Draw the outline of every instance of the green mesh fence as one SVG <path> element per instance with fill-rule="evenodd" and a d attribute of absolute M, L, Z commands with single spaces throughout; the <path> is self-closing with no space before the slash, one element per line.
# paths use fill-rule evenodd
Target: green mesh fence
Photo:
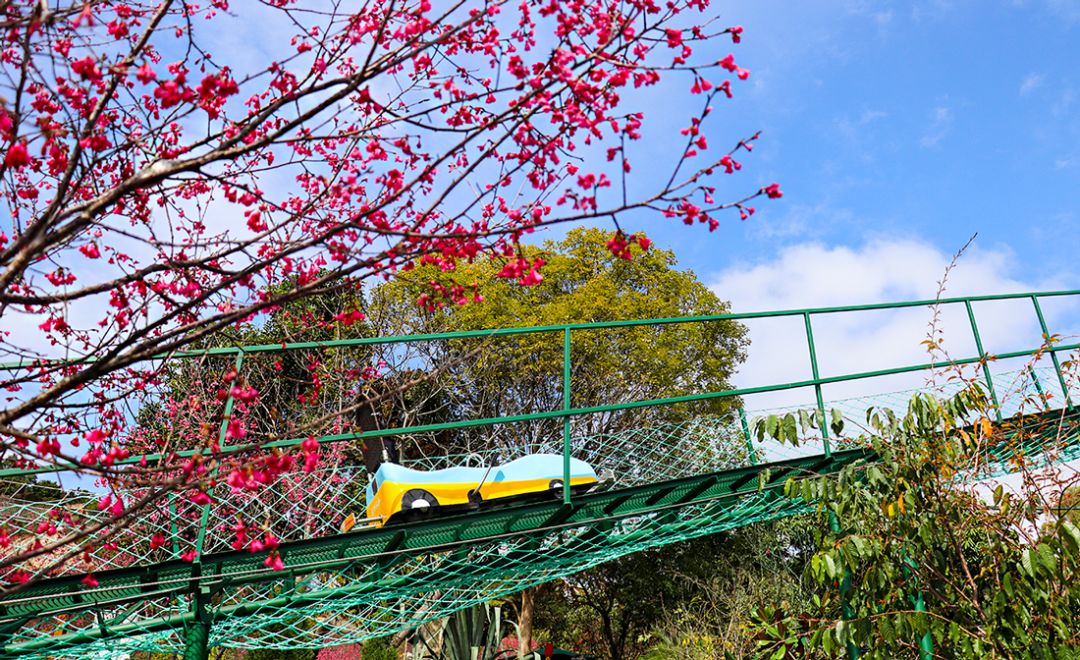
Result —
<path fill-rule="evenodd" d="M 309 474 L 299 472 L 254 492 L 241 492 L 222 482 L 212 492 L 214 506 L 197 506 L 180 493 L 158 500 L 137 523 L 93 550 L 99 587 L 81 585 L 82 564 L 62 564 L 25 591 L 0 599 L 0 641 L 5 654 L 15 657 L 112 657 L 132 651 L 182 651 L 190 628 L 208 623 L 209 645 L 233 648 L 314 648 L 356 642 L 412 628 L 469 606 L 568 575 L 627 554 L 803 512 L 805 507 L 777 493 L 785 478 L 833 473 L 851 462 L 869 459 L 856 441 L 868 407 L 884 407 L 901 414 L 915 391 L 954 395 L 965 382 L 941 378 L 941 385 L 834 400 L 823 396 L 822 385 L 895 373 L 935 374 L 924 365 L 762 387 L 602 404 L 573 400 L 562 364 L 539 370 L 538 380 L 549 385 L 556 409 L 525 405 L 494 420 L 455 419 L 445 414 L 389 423 L 373 433 L 343 428 L 334 417 L 356 393 L 330 387 L 323 400 L 296 413 L 226 402 L 227 416 L 251 421 L 250 443 L 295 447 L 302 427 L 333 453 Z M 497 464 L 532 453 L 568 453 L 593 465 L 602 481 L 587 495 L 573 495 L 570 505 L 548 493 L 526 502 L 412 524 L 346 531 L 346 517 L 363 518 L 367 472 L 353 447 L 360 439 L 394 436 L 407 466 L 422 469 Z M 431 354 L 413 351 L 404 339 L 382 346 L 378 341 L 296 347 L 282 359 L 271 346 L 235 355 L 194 356 L 170 374 L 172 391 L 219 388 L 220 373 L 236 364 L 246 373 L 286 373 L 316 355 L 339 375 L 375 361 L 402 375 L 434 368 Z M 968 377 L 991 387 L 1002 419 L 1041 420 L 1051 427 L 1063 403 L 1080 395 L 1068 370 L 1051 364 L 1043 346 L 1012 355 L 1032 361 L 1022 368 L 982 374 L 978 358 L 966 359 Z M 87 521 L 106 520 L 92 494 L 59 488 L 55 502 L 21 501 L 20 471 L 6 470 L 0 520 L 17 548 L 54 511 L 73 513 Z M 839 438 L 809 431 L 794 445 L 758 440 L 751 432 L 755 418 L 820 407 L 841 414 L 847 431 Z M 1017 454 L 1045 462 L 1080 458 L 1076 435 L 1025 433 L 1021 444 L 1005 442 L 990 457 L 993 469 L 979 475 L 1009 472 Z M 236 520 L 250 521 L 279 538 L 285 570 L 265 568 L 262 555 L 232 549 Z M 740 398 L 775 390 L 802 392 L 801 405 L 762 410 L 741 410 Z M 226 423 L 219 414 L 199 407 L 184 418 L 192 434 L 207 426 L 224 440 Z M 260 389 L 282 400 L 297 394 L 289 379 L 260 381 Z M 521 330 L 555 334 L 554 349 L 569 358 L 571 328 Z M 132 416 L 177 401 L 162 390 L 133 407 Z M 150 430 L 179 448 L 174 429 Z M 489 336 L 459 333 L 450 339 L 488 341 Z M 194 547 L 200 554 L 194 563 L 181 558 Z M 708 319 L 678 319 L 659 323 L 713 322 Z M 159 535 L 164 542 L 152 549 L 147 539 Z M 676 415 L 655 413 L 680 406 Z"/>
<path fill-rule="evenodd" d="M 467 606 L 573 573 L 626 554 L 802 512 L 803 506 L 774 492 L 785 475 L 832 469 L 861 456 L 839 456 L 834 464 L 818 465 L 808 460 L 778 472 L 769 489 L 759 491 L 758 470 L 733 471 L 674 485 L 659 484 L 584 496 L 566 520 L 561 503 L 548 503 L 472 517 L 469 523 L 448 518 L 417 532 L 420 547 L 392 550 L 395 536 L 370 543 L 382 551 L 363 554 L 365 532 L 358 534 L 362 554 L 353 558 L 356 547 L 324 543 L 287 552 L 284 559 L 293 571 L 276 572 L 260 571 L 242 557 L 208 558 L 201 583 L 217 592 L 209 606 L 214 615 L 211 644 L 242 648 L 312 648 L 361 640 L 409 628 Z M 185 615 L 191 603 L 183 596 L 148 600 L 138 591 L 170 586 L 167 571 L 153 580 L 132 579 L 134 602 L 105 603 L 90 613 L 74 601 L 71 612 L 47 615 L 10 638 L 7 646 L 25 657 L 49 657 L 72 643 L 71 637 L 98 635 L 103 618 L 120 633 L 127 622 L 141 630 L 154 626 L 151 618 L 165 619 L 162 630 L 137 636 L 87 641 L 78 651 L 79 657 L 104 656 L 128 650 L 178 650 L 182 645 Z M 30 593 L 14 602 L 29 607 L 66 604 L 68 600 L 53 593 L 33 604 Z M 115 596 L 124 591 L 110 587 L 107 574 L 99 574 L 104 590 Z M 176 587 L 186 587 L 186 577 L 176 577 Z M 475 526 L 463 535 L 462 524 Z"/>

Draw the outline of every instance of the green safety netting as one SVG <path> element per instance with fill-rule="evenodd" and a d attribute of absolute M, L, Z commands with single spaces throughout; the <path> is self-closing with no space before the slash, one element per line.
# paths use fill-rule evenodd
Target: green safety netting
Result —
<path fill-rule="evenodd" d="M 219 564 L 211 557 L 203 566 L 201 584 L 215 593 L 208 603 L 213 619 L 209 644 L 238 648 L 310 648 L 354 642 L 407 629 L 467 607 L 631 553 L 803 512 L 807 507 L 774 491 L 786 477 L 826 473 L 865 456 L 858 450 L 836 451 L 831 461 L 814 454 L 752 466 L 749 456 L 717 456 L 703 463 L 700 448 L 718 440 L 721 429 L 740 441 L 745 438 L 737 415 L 705 433 L 699 424 L 630 433 L 626 438 L 578 438 L 573 446 L 586 457 L 588 447 L 619 448 L 615 468 L 641 449 L 635 471 L 621 471 L 606 488 L 579 499 L 573 518 L 560 519 L 560 502 L 534 503 L 535 513 L 514 509 L 465 516 L 481 528 L 462 535 L 460 518 L 426 523 L 438 532 L 410 547 L 395 539 L 394 527 L 363 550 L 333 543 L 343 535 L 308 537 L 313 546 L 284 554 L 290 572 L 261 570 L 259 562 L 236 552 Z M 6 646 L 21 657 L 53 657 L 82 636 L 78 657 L 113 657 L 124 651 L 179 651 L 191 624 L 190 567 L 185 565 L 149 580 L 139 576 L 135 593 L 105 592 L 109 599 L 90 611 L 75 598 L 68 600 L 49 594 L 58 612 L 29 622 L 9 637 Z M 324 534 L 332 534 L 345 511 L 363 508 L 359 500 L 326 514 Z M 647 451 L 659 442 L 686 450 L 669 455 Z M 224 535 L 207 544 L 208 555 L 228 548 Z M 866 399 L 837 402 L 836 408 L 855 411 Z M 33 610 L 46 603 L 29 601 L 29 594 L 6 609 L 23 605 Z M 154 589 L 173 590 L 168 596 L 152 598 Z M 1059 459 L 1075 458 L 1075 449 L 1063 455 L 1055 444 Z M 311 485 L 325 480 L 325 474 L 312 474 Z M 906 401 L 907 393 L 881 399 Z M 363 539 L 369 531 L 344 535 Z M 111 634 L 95 640 L 102 629 Z M 649 480 L 650 467 L 659 478 Z M 766 467 L 775 474 L 763 478 Z M 759 489 L 764 478 L 770 488 Z"/>
<path fill-rule="evenodd" d="M 594 465 L 602 479 L 599 489 L 617 489 L 769 462 L 822 454 L 822 439 L 806 434 L 797 446 L 756 439 L 750 429 L 756 419 L 797 409 L 812 409 L 814 404 L 809 400 L 804 406 L 738 412 L 617 432 L 571 437 L 571 454 Z M 337 464 L 299 475 L 253 494 L 236 492 L 223 482 L 213 495 L 230 506 L 209 508 L 203 554 L 229 550 L 237 517 L 249 520 L 273 522 L 277 537 L 284 541 L 325 537 L 339 532 L 346 517 L 363 518 L 366 507 L 364 484 L 367 478 L 362 466 Z M 162 511 L 122 534 L 115 548 L 95 549 L 96 557 L 107 569 L 133 566 L 179 557 L 182 527 L 199 527 L 203 510 L 173 499 Z M 403 457 L 404 465 L 429 470 L 461 465 L 496 465 L 527 454 L 562 452 L 559 438 L 540 443 L 507 445 L 461 454 Z M 927 390 L 945 398 L 956 393 L 964 384 L 953 381 L 939 387 L 908 390 L 827 402 L 827 409 L 841 412 L 852 436 L 865 426 L 865 411 L 878 406 L 902 413 L 913 393 Z M 97 511 L 96 500 L 81 498 L 58 499 L 56 503 L 19 502 L 17 494 L 7 498 L 2 512 L 3 524 L 13 537 L 32 530 L 55 507 L 79 508 L 88 519 L 106 519 L 106 512 Z M 1043 371 L 1043 381 L 1050 382 L 1050 367 L 997 374 L 998 380 L 1011 385 L 1001 403 L 1005 416 L 1018 415 L 1035 390 L 1033 383 Z M 134 541 L 150 537 L 160 532 L 167 541 L 166 547 L 154 551 Z M 843 438 L 833 443 L 843 448 Z M 78 564 L 69 568 L 78 573 Z"/>
<path fill-rule="evenodd" d="M 130 651 L 181 651 L 193 636 L 207 634 L 210 645 L 237 648 L 313 648 L 355 642 L 407 629 L 461 609 L 631 553 L 803 512 L 807 506 L 781 496 L 777 490 L 786 478 L 831 473 L 856 460 L 873 460 L 856 441 L 870 407 L 888 408 L 901 414 L 915 391 L 929 391 L 946 398 L 966 385 L 962 380 L 943 379 L 941 385 L 835 400 L 822 397 L 821 381 L 778 386 L 806 395 L 801 405 L 749 411 L 737 406 L 739 392 L 724 398 L 734 404 L 686 410 L 673 419 L 644 413 L 672 401 L 596 411 L 585 401 L 571 416 L 517 410 L 515 420 L 455 428 L 455 422 L 393 430 L 405 465 L 423 469 L 500 463 L 525 454 L 565 451 L 592 464 L 603 478 L 599 486 L 566 504 L 546 493 L 532 501 L 402 526 L 346 530 L 346 517 L 364 517 L 366 472 L 359 455 L 342 451 L 310 473 L 299 473 L 248 494 L 221 483 L 212 492 L 214 506 L 196 506 L 179 494 L 162 499 L 133 527 L 119 533 L 115 543 L 94 549 L 99 587 L 80 585 L 81 565 L 62 566 L 25 591 L 0 600 L 0 640 L 5 653 L 19 657 L 112 657 Z M 1018 370 L 995 372 L 991 380 L 978 371 L 978 360 L 967 360 L 976 370 L 970 374 L 990 389 L 1001 418 L 1053 424 L 1062 404 L 1079 394 L 1057 367 L 1040 360 Z M 35 527 L 54 509 L 76 511 L 88 521 L 101 516 L 92 497 L 60 488 L 53 503 L 20 501 L 17 483 L 3 501 L 0 518 L 12 539 Z M 753 432 L 755 418 L 820 407 L 843 417 L 847 431 L 840 437 L 805 431 L 796 446 L 759 439 Z M 1080 455 L 1075 435 L 1024 433 L 1024 445 L 1006 442 L 990 456 L 993 468 L 972 478 L 1010 471 L 1016 454 L 1043 461 L 1073 460 Z M 263 567 L 262 556 L 232 549 L 236 520 L 254 521 L 280 539 L 285 571 Z M 279 358 L 266 353 L 195 357 L 204 379 L 233 365 L 252 372 Z M 265 437 L 290 437 L 281 414 L 269 409 L 242 410 L 235 415 L 259 418 Z M 591 432 L 591 415 L 640 415 L 646 423 L 624 425 L 616 432 Z M 327 447 L 348 448 L 359 436 L 326 426 L 315 436 Z M 193 410 L 187 418 L 192 430 L 208 424 L 226 426 L 208 410 Z M 403 370 L 418 370 L 416 354 L 383 355 Z M 172 378 L 189 387 L 191 373 L 179 371 Z M 316 347 L 310 350 L 336 356 L 342 347 Z M 146 540 L 159 533 L 165 543 L 152 550 Z M 180 559 L 191 547 L 199 550 L 197 562 Z M 448 431 L 460 432 L 446 452 Z M 371 347 L 363 344 L 363 360 L 371 361 Z M 569 416 L 565 437 L 557 432 Z"/>

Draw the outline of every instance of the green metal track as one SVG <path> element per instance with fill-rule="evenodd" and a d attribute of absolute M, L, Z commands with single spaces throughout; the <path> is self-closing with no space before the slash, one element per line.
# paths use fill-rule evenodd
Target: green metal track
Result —
<path fill-rule="evenodd" d="M 177 598 L 190 593 L 205 593 L 208 599 L 272 581 L 285 585 L 229 604 L 218 600 L 212 614 L 215 621 L 236 621 L 281 608 L 302 613 L 311 605 L 332 606 L 337 602 L 377 602 L 502 578 L 525 577 L 536 583 L 581 569 L 580 555 L 592 553 L 598 561 L 676 541 L 806 512 L 811 506 L 782 496 L 778 491 L 786 479 L 827 475 L 858 462 L 873 462 L 873 455 L 863 449 L 847 449 L 819 455 L 705 474 L 634 487 L 595 492 L 575 497 L 570 505 L 553 496 L 540 501 L 290 543 L 280 546 L 287 570 L 274 572 L 261 566 L 261 557 L 245 552 L 215 553 L 202 558 L 199 574 L 193 574 L 191 564 L 180 561 L 98 573 L 100 587 L 87 591 L 76 576 L 46 580 L 0 602 L 0 631 L 15 631 L 49 619 L 138 604 L 148 599 Z M 3 657 L 38 657 L 121 638 L 172 632 L 190 627 L 197 615 L 180 609 L 173 615 L 114 624 L 105 622 L 76 634 L 42 637 L 2 646 Z M 1022 427 L 1028 440 L 1022 450 L 1034 454 L 1054 440 L 1056 450 L 1078 443 L 1073 427 L 1079 414 L 1053 410 L 1005 421 L 1002 448 L 1019 449 L 1009 441 Z M 447 572 L 438 563 L 425 567 L 425 558 L 453 556 L 467 560 L 470 548 L 502 544 L 506 550 Z M 572 548 L 573 560 L 560 567 L 558 557 L 543 554 L 545 541 L 571 533 L 590 549 Z M 351 577 L 338 583 L 296 588 L 306 578 L 329 573 Z M 627 533 L 618 527 L 623 521 L 649 519 L 650 525 Z M 1062 443 L 1060 422 L 1065 419 L 1071 435 Z M 987 451 L 990 458 L 1006 459 L 1005 451 Z M 546 564 L 543 574 L 529 576 L 531 568 Z"/>
<path fill-rule="evenodd" d="M 286 544 L 280 550 L 290 575 L 295 577 L 321 571 L 388 562 L 435 553 L 447 552 L 466 545 L 527 536 L 541 537 L 563 529 L 601 525 L 632 516 L 671 514 L 692 505 L 754 495 L 773 491 L 789 477 L 829 474 L 867 456 L 863 450 L 848 450 L 827 457 L 818 456 L 732 470 L 625 489 L 612 490 L 579 496 L 570 505 L 554 500 L 476 512 L 405 525 L 396 525 Z M 96 573 L 101 586 L 88 591 L 76 576 L 46 580 L 0 602 L 0 630 L 24 624 L 38 618 L 161 597 L 173 596 L 203 589 L 214 591 L 278 577 L 279 572 L 262 568 L 261 557 L 245 552 L 229 552 L 206 556 L 201 562 L 201 575 L 193 577 L 191 564 L 179 560 L 156 565 Z M 4 649 L 11 654 L 42 644 L 52 646 L 78 640 L 57 638 Z M 364 583 L 360 588 L 370 591 L 385 587 L 377 581 Z M 256 601 L 230 611 L 258 610 L 262 605 Z M 104 625 L 94 636 L 120 635 Z M 319 598 L 317 592 L 304 595 L 304 599 Z"/>

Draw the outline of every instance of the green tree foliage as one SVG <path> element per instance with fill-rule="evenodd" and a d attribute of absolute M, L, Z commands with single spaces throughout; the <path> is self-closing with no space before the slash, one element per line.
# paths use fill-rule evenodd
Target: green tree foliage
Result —
<path fill-rule="evenodd" d="M 525 248 L 529 259 L 544 258 L 543 281 L 526 288 L 498 276 L 502 264 L 484 261 L 457 267 L 452 280 L 471 283 L 484 291 L 484 302 L 430 309 L 416 303 L 434 282 L 451 286 L 451 279 L 433 266 L 421 266 L 376 289 L 369 307 L 371 321 L 381 336 L 609 321 L 724 314 L 730 308 L 690 271 L 679 270 L 672 251 L 631 247 L 633 259 L 617 258 L 606 245 L 610 235 L 598 229 L 573 229 L 563 239 Z M 727 320 L 708 323 L 659 325 L 572 333 L 572 405 L 576 407 L 676 396 L 729 389 L 731 376 L 745 356 L 746 330 L 741 324 Z M 457 420 L 554 410 L 563 406 L 563 332 L 431 342 L 423 361 L 429 373 L 438 373 L 432 385 L 444 415 Z M 654 589 L 659 554 L 651 553 L 641 558 L 629 558 L 583 573 L 579 578 L 539 588 L 534 602 L 544 601 L 544 637 L 531 637 L 593 652 L 592 646 L 580 647 L 573 631 L 606 631 L 589 642 L 614 649 L 609 657 L 630 657 L 648 644 L 637 638 L 648 631 L 666 605 Z M 726 415 L 739 402 L 724 398 L 708 402 L 579 417 L 571 420 L 574 437 L 619 433 L 631 428 L 668 427 Z M 533 448 L 562 438 L 562 419 L 514 424 L 503 438 L 490 438 L 491 430 L 462 431 L 437 439 L 442 451 L 487 449 L 502 442 Z M 688 596 L 674 571 L 663 574 L 669 600 Z M 529 639 L 532 599 L 525 599 L 517 614 Z M 672 446 L 680 440 L 674 434 L 663 441 Z M 700 442 L 701 435 L 685 434 L 687 441 Z M 691 563 L 703 567 L 703 553 Z M 673 568 L 682 567 L 681 559 L 673 559 Z M 743 452 L 741 442 L 731 453 Z M 569 599 L 561 610 L 556 605 Z"/>
<path fill-rule="evenodd" d="M 788 496 L 819 502 L 820 550 L 811 558 L 806 576 L 814 591 L 809 607 L 777 603 L 758 612 L 759 653 L 768 658 L 832 657 L 857 648 L 867 658 L 931 657 L 970 658 L 1075 658 L 1080 650 L 1080 527 L 1066 515 L 1045 520 L 1048 484 L 1030 480 L 1014 495 L 998 487 L 991 498 L 983 498 L 968 485 L 998 456 L 1011 455 L 1012 469 L 1029 467 L 1013 451 L 1076 434 L 1073 422 L 1027 423 L 1004 428 L 992 423 L 983 393 L 970 388 L 948 402 L 917 394 L 903 418 L 875 410 L 868 414 L 870 433 L 866 440 L 881 460 L 845 469 L 837 478 L 788 482 Z"/>
<path fill-rule="evenodd" d="M 749 611 L 766 603 L 783 600 L 797 603 L 808 597 L 799 580 L 806 562 L 816 549 L 809 526 L 798 520 L 754 525 L 719 535 L 709 536 L 618 559 L 560 581 L 541 586 L 537 594 L 537 637 L 609 660 L 632 660 L 645 657 L 651 660 L 714 660 L 732 652 L 738 658 L 753 650 L 755 642 L 747 633 Z"/>
<path fill-rule="evenodd" d="M 525 248 L 527 259 L 544 258 L 543 281 L 528 288 L 497 276 L 501 264 L 482 261 L 460 267 L 452 274 L 456 282 L 472 282 L 484 290 L 484 302 L 428 310 L 415 302 L 432 283 L 450 279 L 433 266 L 422 266 L 377 289 L 371 305 L 372 320 L 382 334 L 403 334 L 718 314 L 729 312 L 728 305 L 701 283 L 692 271 L 677 270 L 673 252 L 657 249 L 643 251 L 634 244 L 632 260 L 615 257 L 607 246 L 608 233 L 597 229 L 576 228 L 563 239 Z M 572 336 L 572 405 L 581 406 L 675 396 L 728 389 L 731 375 L 745 356 L 746 328 L 732 320 L 701 324 L 678 324 L 575 332 Z M 562 407 L 563 333 L 558 331 L 480 340 L 458 340 L 431 345 L 430 361 L 445 371 L 448 405 L 455 416 L 490 416 L 551 410 Z M 692 414 L 720 414 L 732 408 L 730 399 L 701 404 L 586 416 L 574 420 L 576 434 L 612 432 L 657 421 L 687 419 Z M 516 426 L 515 433 L 533 443 L 560 435 L 561 419 Z"/>

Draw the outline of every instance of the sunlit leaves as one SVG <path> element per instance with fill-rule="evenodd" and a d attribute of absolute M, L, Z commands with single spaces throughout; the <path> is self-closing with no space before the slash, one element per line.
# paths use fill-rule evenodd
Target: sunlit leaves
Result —
<path fill-rule="evenodd" d="M 808 574 L 816 596 L 830 597 L 836 605 L 828 611 L 787 612 L 781 622 L 758 620 L 760 657 L 827 657 L 855 646 L 865 658 L 910 657 L 919 644 L 932 643 L 936 655 L 967 658 L 1071 657 L 1080 647 L 1074 624 L 1080 601 L 1080 528 L 1064 514 L 1045 520 L 1046 485 L 1009 493 L 1000 484 L 981 498 L 964 483 L 981 473 L 988 452 L 1019 445 L 1030 430 L 1014 425 L 1004 429 L 990 420 L 994 412 L 979 387 L 969 387 L 950 400 L 916 394 L 902 417 L 884 409 L 869 410 L 866 420 L 873 431 L 863 439 L 878 455 L 873 463 L 845 468 L 837 477 L 787 481 L 784 494 L 819 505 L 820 549 L 811 559 Z M 1058 419 L 1036 432 L 1065 439 L 1077 432 L 1071 421 Z M 762 427 L 783 437 L 782 424 L 765 419 Z"/>

